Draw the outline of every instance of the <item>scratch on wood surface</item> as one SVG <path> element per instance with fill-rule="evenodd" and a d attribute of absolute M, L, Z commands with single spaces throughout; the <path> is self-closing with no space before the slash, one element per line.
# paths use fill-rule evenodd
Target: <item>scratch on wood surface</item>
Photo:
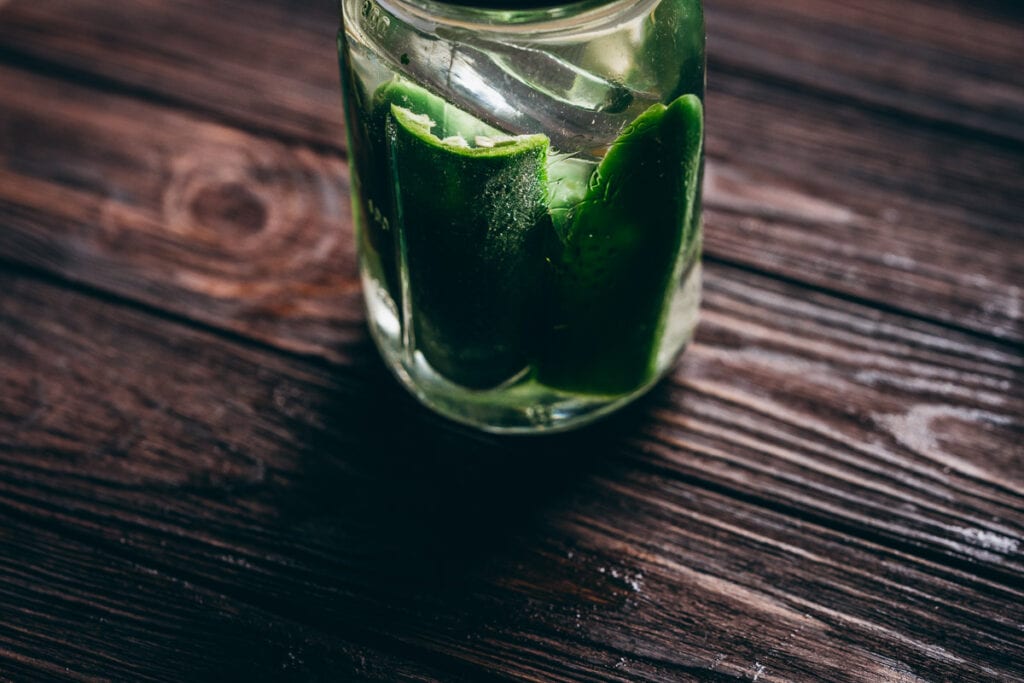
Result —
<path fill-rule="evenodd" d="M 961 534 L 965 539 L 982 547 L 1004 553 L 1008 554 L 1018 551 L 1021 542 L 1015 539 L 997 534 L 992 532 L 971 528 L 954 527 L 954 530 Z"/>
<path fill-rule="evenodd" d="M 1024 319 L 1024 290 L 1020 287 L 1015 285 L 1009 286 L 1001 285 L 980 272 L 965 275 L 964 279 L 967 284 L 984 291 L 985 297 L 981 304 L 984 311 L 991 313 L 1001 313 L 1014 322 Z"/>
<path fill-rule="evenodd" d="M 685 507 L 676 505 L 666 500 L 657 500 L 652 502 L 679 517 L 689 518 L 724 531 L 749 539 L 758 543 L 775 546 L 779 550 L 826 567 L 840 568 L 846 573 L 864 576 L 864 573 L 855 567 L 839 563 L 828 556 L 812 552 L 789 543 L 775 539 L 771 539 L 713 517 L 706 516 Z M 872 578 L 897 591 L 902 591 L 930 601 L 935 598 L 928 590 L 919 590 L 911 584 L 901 584 L 881 575 L 873 574 Z M 810 624 L 819 623 L 810 619 L 796 626 L 776 649 L 803 632 Z M 610 487 L 626 497 L 634 495 L 630 488 L 613 482 Z M 680 528 L 678 532 L 682 537 L 683 532 Z"/>
<path fill-rule="evenodd" d="M 829 620 L 837 620 L 870 632 L 883 632 L 895 639 L 918 650 L 931 658 L 951 664 L 962 664 L 964 660 L 942 647 L 921 641 L 877 623 L 833 609 L 815 601 L 795 596 L 787 596 L 787 601 L 799 605 L 808 611 L 803 613 L 780 601 L 776 597 L 725 579 L 705 573 L 679 563 L 666 556 L 641 552 L 641 556 L 646 560 L 687 578 L 703 589 L 731 597 L 767 615 L 788 622 L 795 633 L 803 632 L 811 624 L 817 629 L 829 628 Z M 666 501 L 657 501 L 662 505 Z M 716 660 L 717 665 L 722 660 Z"/>
<path fill-rule="evenodd" d="M 926 683 L 926 679 L 920 677 L 914 672 L 904 663 L 881 655 L 876 653 L 872 657 L 880 662 L 883 666 L 878 680 L 884 683 Z"/>
<path fill-rule="evenodd" d="M 817 433 L 838 443 L 843 443 L 852 451 L 871 456 L 927 478 L 942 480 L 948 472 L 954 470 L 963 475 L 1012 487 L 1005 474 L 976 465 L 964 459 L 931 447 L 934 443 L 929 432 L 931 420 L 940 416 L 957 418 L 969 422 L 980 420 L 985 424 L 1003 426 L 1012 424 L 1012 418 L 991 412 L 939 404 L 926 411 L 917 406 L 904 414 L 874 414 L 873 418 L 903 445 L 922 457 L 939 463 L 949 470 L 936 471 L 934 467 L 911 462 L 903 455 L 890 450 L 883 444 L 876 442 L 859 442 L 831 425 L 808 414 L 789 409 L 783 404 L 766 397 L 736 390 L 733 386 L 714 381 L 691 379 L 680 384 L 709 395 L 718 397 Z M 703 347 L 695 346 L 690 356 L 704 355 Z"/>
<path fill-rule="evenodd" d="M 881 492 L 896 498 L 901 496 L 900 492 L 892 487 L 863 476 L 858 476 L 825 461 L 823 456 L 830 456 L 848 465 L 849 458 L 841 457 L 838 453 L 822 448 L 811 441 L 792 436 L 773 430 L 769 432 L 774 436 L 791 442 L 781 446 L 762 444 L 734 429 L 716 427 L 712 421 L 713 416 L 702 410 L 698 419 L 667 413 L 658 415 L 665 421 L 679 426 L 688 434 L 705 435 L 747 448 L 755 446 L 765 453 L 781 461 L 789 462 L 817 473 L 829 476 L 838 481 L 846 481 L 857 484 L 869 490 Z M 703 445 L 701 451 L 727 461 L 735 459 L 726 451 Z M 905 474 L 901 479 L 904 484 L 912 484 L 924 489 L 927 485 L 925 481 Z M 864 465 L 866 471 L 881 473 L 883 468 Z M 811 455 L 804 455 L 791 446 L 796 446 L 805 451 L 809 451 Z M 687 442 L 674 442 L 679 445 L 687 448 Z M 832 491 L 832 495 L 840 495 L 839 491 Z M 761 426 L 762 431 L 769 431 Z"/>

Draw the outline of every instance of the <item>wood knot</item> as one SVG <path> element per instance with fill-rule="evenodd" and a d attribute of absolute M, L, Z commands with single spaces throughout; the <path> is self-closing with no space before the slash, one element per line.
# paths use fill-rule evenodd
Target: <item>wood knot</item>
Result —
<path fill-rule="evenodd" d="M 265 159 L 255 159 L 245 150 L 227 146 L 212 146 L 199 150 L 186 150 L 172 162 L 170 179 L 163 196 L 163 217 L 167 229 L 195 246 L 202 245 L 215 259 L 246 254 L 266 246 L 266 242 L 285 230 L 291 216 L 287 214 L 287 197 L 291 188 L 272 181 L 281 159 L 276 154 L 267 154 Z"/>
<path fill-rule="evenodd" d="M 193 225 L 215 234 L 219 240 L 245 237 L 263 230 L 267 222 L 268 212 L 261 199 L 239 182 L 202 187 L 193 197 L 189 207 L 194 221 Z"/>
<path fill-rule="evenodd" d="M 303 148 L 294 148 L 213 127 L 211 139 L 182 145 L 168 162 L 161 200 L 160 243 L 168 246 L 161 259 L 166 266 L 171 258 L 176 283 L 209 296 L 245 302 L 246 316 L 284 316 L 321 309 L 313 300 L 338 296 L 339 287 L 351 282 L 355 255 L 345 227 L 349 206 L 345 200 L 348 188 L 344 160 L 323 157 Z"/>

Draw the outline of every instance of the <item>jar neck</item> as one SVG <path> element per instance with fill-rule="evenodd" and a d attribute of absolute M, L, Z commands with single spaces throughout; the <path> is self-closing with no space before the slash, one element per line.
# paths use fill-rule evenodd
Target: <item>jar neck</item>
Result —
<path fill-rule="evenodd" d="M 544 0 L 378 0 L 379 4 L 390 10 L 420 22 L 433 23 L 486 32 L 497 30 L 512 32 L 558 32 L 571 29 L 578 31 L 588 26 L 620 21 L 623 14 L 630 14 L 656 4 L 660 0 L 579 0 L 561 3 Z"/>
<path fill-rule="evenodd" d="M 411 0 L 412 4 L 433 4 L 472 10 L 478 10 L 508 13 L 530 13 L 548 10 L 574 11 L 576 5 L 596 6 L 613 2 L 615 0 L 575 0 L 568 2 L 561 2 L 557 0 L 430 0 L 426 3 Z"/>

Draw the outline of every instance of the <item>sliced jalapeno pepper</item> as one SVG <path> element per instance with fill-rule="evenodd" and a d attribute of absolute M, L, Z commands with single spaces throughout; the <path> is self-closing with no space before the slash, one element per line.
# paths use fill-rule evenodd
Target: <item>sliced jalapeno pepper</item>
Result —
<path fill-rule="evenodd" d="M 658 104 L 645 111 L 622 132 L 592 175 L 584 199 L 562 218 L 564 232 L 554 231 L 548 247 L 548 274 L 549 316 L 537 359 L 538 380 L 552 387 L 587 394 L 619 395 L 638 389 L 653 377 L 668 306 L 699 224 L 692 220 L 698 188 L 703 132 L 703 112 L 700 100 L 694 95 L 683 95 L 667 106 Z"/>
<path fill-rule="evenodd" d="M 500 136 L 500 131 L 450 105 L 428 91 L 405 80 L 394 78 L 379 86 L 370 99 L 370 116 L 351 115 L 348 120 L 361 122 L 349 134 L 350 149 L 356 171 L 353 186 L 353 197 L 360 237 L 364 249 L 370 249 L 379 263 L 388 291 L 397 304 L 401 307 L 401 292 L 398 270 L 396 228 L 394 224 L 394 201 L 391 174 L 388 167 L 387 121 L 391 114 L 391 104 L 397 104 L 439 122 L 441 130 L 453 130 L 471 140 L 478 136 Z M 348 83 L 346 89 L 346 103 L 357 109 L 365 107 L 363 94 L 354 83 Z"/>
<path fill-rule="evenodd" d="M 414 344 L 437 371 L 453 382 L 476 389 L 498 385 L 522 371 L 530 361 L 528 341 L 542 261 L 539 226 L 546 215 L 546 165 L 549 143 L 546 135 L 504 136 L 469 115 L 439 101 L 389 96 L 388 147 L 401 256 L 408 274 Z"/>

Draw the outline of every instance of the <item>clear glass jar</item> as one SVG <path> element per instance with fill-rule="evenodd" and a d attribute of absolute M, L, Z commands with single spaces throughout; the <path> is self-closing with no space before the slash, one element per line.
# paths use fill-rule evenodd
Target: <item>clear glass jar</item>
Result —
<path fill-rule="evenodd" d="M 617 0 L 510 9 L 490 8 L 496 0 L 477 0 L 477 6 L 419 0 L 343 0 L 339 49 L 352 174 L 353 206 L 369 326 L 386 363 L 405 386 L 430 408 L 459 421 L 493 432 L 537 432 L 577 427 L 638 397 L 668 371 L 694 333 L 700 297 L 701 197 L 705 31 L 701 0 Z"/>

